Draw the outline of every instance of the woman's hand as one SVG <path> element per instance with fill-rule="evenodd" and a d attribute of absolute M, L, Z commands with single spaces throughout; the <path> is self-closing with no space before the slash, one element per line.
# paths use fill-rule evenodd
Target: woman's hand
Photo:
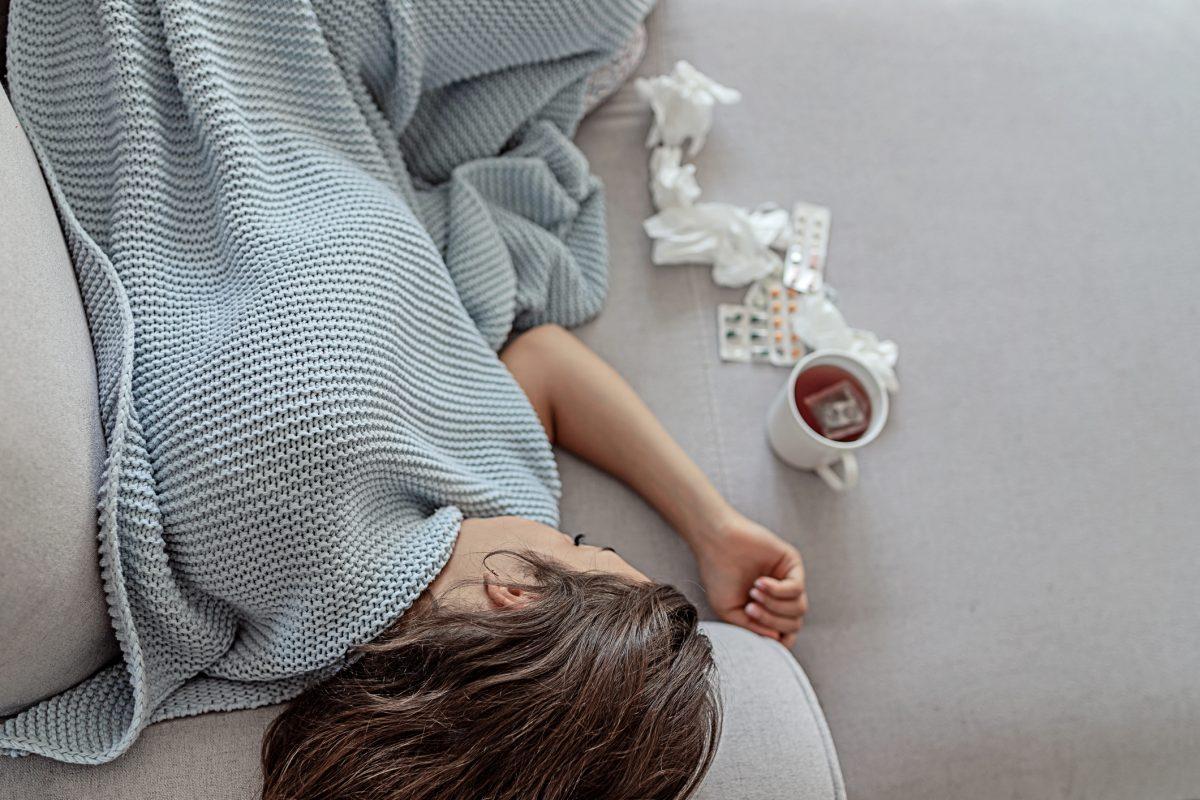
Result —
<path fill-rule="evenodd" d="M 804 568 L 799 551 L 766 528 L 733 511 L 726 519 L 716 524 L 710 534 L 693 539 L 693 547 L 702 582 L 707 591 L 709 603 L 720 618 L 781 642 L 788 648 L 794 643 L 808 607 Z"/>

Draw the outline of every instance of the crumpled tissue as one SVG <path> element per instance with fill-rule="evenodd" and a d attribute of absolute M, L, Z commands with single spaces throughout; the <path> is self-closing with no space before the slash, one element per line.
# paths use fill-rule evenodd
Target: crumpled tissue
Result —
<path fill-rule="evenodd" d="M 700 194 L 700 188 L 695 177 L 695 166 L 691 164 L 682 164 L 682 149 L 678 147 L 661 146 L 654 149 L 650 157 L 651 191 L 654 204 L 658 210 L 691 206 Z"/>
<path fill-rule="evenodd" d="M 678 61 L 671 73 L 653 78 L 639 78 L 635 84 L 638 94 L 651 104 L 654 120 L 645 145 L 651 147 L 661 144 L 671 147 L 680 147 L 689 140 L 688 156 L 694 156 L 702 147 L 712 121 L 712 110 L 716 103 L 729 104 L 738 102 L 742 96 L 737 90 L 720 85 L 700 72 L 686 61 Z"/>
<path fill-rule="evenodd" d="M 890 340 L 879 340 L 874 332 L 850 328 L 837 308 L 825 295 L 817 293 L 800 296 L 798 309 L 791 317 L 792 330 L 813 350 L 832 349 L 848 352 L 862 360 L 888 391 L 895 393 L 900 386 L 894 368 L 898 359 L 898 345 Z"/>
<path fill-rule="evenodd" d="M 782 270 L 782 260 L 779 254 L 770 249 L 770 245 L 784 235 L 789 223 L 787 211 L 776 208 L 767 208 L 751 211 L 725 203 L 698 203 L 693 205 L 665 209 L 643 222 L 644 230 L 654 242 L 651 257 L 654 264 L 712 263 L 713 267 L 712 277 L 717 284 L 729 287 L 742 286 Z"/>
<path fill-rule="evenodd" d="M 714 103 L 733 103 L 740 99 L 739 93 L 708 78 L 686 62 L 680 60 L 670 74 L 637 81 L 638 93 L 650 102 L 655 117 L 646 145 L 653 148 L 650 159 L 650 189 L 657 214 L 644 222 L 645 231 L 655 241 L 651 257 L 654 264 L 712 263 L 714 282 L 724 286 L 741 286 L 781 270 L 782 259 L 771 247 L 786 248 L 791 231 L 788 212 L 773 206 L 764 206 L 752 211 L 725 203 L 696 203 L 700 193 L 693 164 L 684 164 L 683 142 L 689 142 L 688 155 L 694 155 L 702 146 L 711 124 Z"/>

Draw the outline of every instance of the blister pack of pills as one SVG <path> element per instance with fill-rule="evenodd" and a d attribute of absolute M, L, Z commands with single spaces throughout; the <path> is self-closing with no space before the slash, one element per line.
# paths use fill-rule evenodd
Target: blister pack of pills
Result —
<path fill-rule="evenodd" d="M 790 223 L 790 241 L 784 257 L 782 277 L 764 277 L 751 284 L 741 305 L 724 304 L 718 307 L 718 328 L 720 356 L 725 361 L 763 361 L 779 366 L 792 366 L 806 353 L 805 345 L 793 329 L 789 319 L 799 308 L 800 295 L 829 291 L 823 282 L 832 212 L 826 207 L 798 201 L 793 207 Z"/>
<path fill-rule="evenodd" d="M 766 279 L 755 282 L 748 291 L 742 305 L 722 304 L 718 306 L 719 353 L 722 360 L 746 362 L 754 361 L 765 362 L 778 366 L 791 366 L 806 352 L 803 343 L 791 330 L 788 317 L 796 310 L 797 291 L 785 289 L 778 279 Z"/>
<path fill-rule="evenodd" d="M 831 222 L 831 211 L 826 207 L 800 202 L 794 205 L 791 218 L 792 240 L 784 256 L 783 285 L 802 293 L 815 293 L 823 288 L 825 266 Z"/>
<path fill-rule="evenodd" d="M 799 336 L 794 333 L 790 321 L 791 314 L 796 313 L 798 292 L 785 287 L 778 278 L 767 278 L 756 282 L 748 289 L 743 301 L 751 310 L 765 316 L 769 333 L 767 340 L 771 350 L 767 360 L 778 366 L 790 366 L 805 354 L 805 348 Z"/>
<path fill-rule="evenodd" d="M 725 361 L 748 362 L 756 360 L 765 360 L 769 355 L 769 349 L 766 345 L 768 328 L 766 315 L 747 306 L 734 304 L 719 304 L 718 309 L 718 330 L 720 358 Z"/>

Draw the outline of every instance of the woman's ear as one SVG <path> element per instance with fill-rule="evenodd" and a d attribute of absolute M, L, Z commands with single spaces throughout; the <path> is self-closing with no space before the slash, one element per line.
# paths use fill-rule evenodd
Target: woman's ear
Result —
<path fill-rule="evenodd" d="M 485 582 L 485 591 L 492 607 L 496 609 L 521 608 L 527 605 L 532 598 L 531 594 L 521 589 L 492 582 L 489 580 Z"/>

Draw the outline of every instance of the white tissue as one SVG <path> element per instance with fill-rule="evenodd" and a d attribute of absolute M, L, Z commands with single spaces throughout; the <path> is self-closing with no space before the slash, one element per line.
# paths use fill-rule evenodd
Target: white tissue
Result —
<path fill-rule="evenodd" d="M 891 340 L 881 340 L 871 331 L 849 328 L 841 313 L 824 294 L 810 294 L 800 296 L 798 309 L 791 317 L 792 330 L 814 350 L 833 349 L 848 352 L 862 360 L 887 390 L 894 393 L 900 388 L 894 368 L 898 359 L 898 346 Z"/>
<path fill-rule="evenodd" d="M 742 286 L 782 270 L 781 257 L 770 249 L 770 244 L 780 236 L 780 229 L 788 225 L 788 214 L 781 209 L 770 208 L 752 211 L 724 203 L 699 203 L 694 205 L 666 208 L 644 222 L 644 230 L 654 241 L 651 257 L 654 264 L 709 263 L 713 265 L 713 279 L 718 285 L 735 287 Z"/>
<path fill-rule="evenodd" d="M 781 250 L 785 250 L 791 242 L 792 236 L 791 220 L 789 212 L 773 203 L 768 202 L 759 206 L 750 213 L 752 221 L 756 228 L 759 241 L 767 246 Z"/>
<path fill-rule="evenodd" d="M 686 61 L 678 61 L 671 73 L 650 79 L 642 78 L 637 80 L 635 86 L 640 96 L 650 103 L 654 116 L 654 121 L 647 139 L 647 148 L 661 144 L 671 147 L 680 147 L 689 140 L 688 156 L 693 156 L 701 149 L 712 121 L 712 109 L 716 103 L 729 104 L 739 101 L 741 96 L 738 91 L 721 85 L 701 73 Z"/>
<path fill-rule="evenodd" d="M 691 164 L 682 164 L 682 150 L 678 147 L 661 146 L 654 149 L 650 157 L 651 191 L 654 204 L 657 209 L 679 208 L 692 205 L 701 192 L 695 177 L 695 166 Z"/>

